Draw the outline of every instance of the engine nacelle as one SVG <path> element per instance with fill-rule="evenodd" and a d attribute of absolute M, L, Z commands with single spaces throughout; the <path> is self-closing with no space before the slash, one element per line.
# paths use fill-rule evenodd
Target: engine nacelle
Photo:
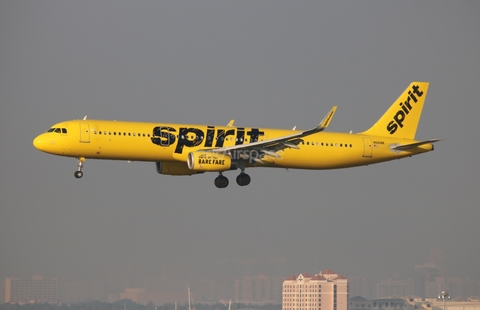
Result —
<path fill-rule="evenodd" d="M 187 162 L 188 168 L 194 171 L 223 171 L 232 169 L 232 162 L 230 156 L 218 153 L 201 151 L 191 152 L 188 155 Z"/>
<path fill-rule="evenodd" d="M 170 175 L 191 175 L 201 173 L 203 172 L 201 172 L 190 170 L 185 162 L 155 162 L 157 171 L 159 174 Z"/>

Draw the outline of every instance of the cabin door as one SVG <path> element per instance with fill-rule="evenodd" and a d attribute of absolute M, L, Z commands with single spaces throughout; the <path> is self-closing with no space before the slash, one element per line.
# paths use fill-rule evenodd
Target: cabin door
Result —
<path fill-rule="evenodd" d="M 89 124 L 87 123 L 80 123 L 80 142 L 83 143 L 89 143 L 90 141 Z"/>
<path fill-rule="evenodd" d="M 372 157 L 373 147 L 372 141 L 371 138 L 364 137 L 363 140 L 364 148 L 363 157 L 370 158 Z"/>

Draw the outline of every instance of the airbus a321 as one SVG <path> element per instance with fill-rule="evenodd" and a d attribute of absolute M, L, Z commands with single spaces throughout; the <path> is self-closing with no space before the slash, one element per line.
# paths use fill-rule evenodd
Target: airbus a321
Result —
<path fill-rule="evenodd" d="M 246 168 L 265 167 L 295 169 L 311 169 L 315 170 L 345 168 L 373 164 L 416 155 L 434 150 L 433 143 L 440 139 L 416 140 L 415 135 L 429 86 L 429 82 L 412 82 L 376 123 L 368 130 L 358 133 L 343 133 L 325 132 L 336 110 L 336 105 L 315 128 L 306 130 L 235 127 L 233 119 L 227 126 L 162 123 L 133 122 L 89 119 L 65 121 L 54 125 L 46 132 L 34 138 L 33 145 L 42 152 L 79 159 L 74 177 L 82 178 L 85 159 L 100 159 L 155 162 L 157 173 L 168 175 L 192 175 L 207 172 L 219 173 L 214 182 L 217 188 L 226 188 L 230 181 L 222 174 L 227 171 L 240 169 L 240 173 L 236 178 L 237 185 L 247 186 L 252 179 L 245 172 Z"/>

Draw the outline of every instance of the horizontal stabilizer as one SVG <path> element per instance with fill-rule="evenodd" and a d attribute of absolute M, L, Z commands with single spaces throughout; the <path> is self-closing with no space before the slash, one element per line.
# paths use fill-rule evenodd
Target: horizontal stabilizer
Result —
<path fill-rule="evenodd" d="M 442 140 L 440 139 L 429 139 L 431 140 L 427 140 L 413 143 L 407 144 L 397 145 L 392 147 L 391 149 L 394 150 L 406 150 L 414 148 L 422 145 L 437 142 Z"/>

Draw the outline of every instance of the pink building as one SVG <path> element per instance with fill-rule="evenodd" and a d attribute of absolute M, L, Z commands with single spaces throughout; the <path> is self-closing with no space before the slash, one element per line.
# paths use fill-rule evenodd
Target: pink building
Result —
<path fill-rule="evenodd" d="M 284 279 L 282 293 L 283 297 L 282 306 L 282 310 L 347 310 L 348 300 L 348 280 L 344 276 L 336 274 L 332 270 L 328 269 L 314 276 L 307 273 L 300 274 L 299 276 L 293 276 L 285 280 Z"/>

